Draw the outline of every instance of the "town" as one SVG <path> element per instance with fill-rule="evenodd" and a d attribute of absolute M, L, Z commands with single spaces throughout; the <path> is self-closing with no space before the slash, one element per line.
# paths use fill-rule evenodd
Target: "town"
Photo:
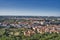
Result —
<path fill-rule="evenodd" d="M 60 17 L 55 17 L 51 16 L 53 17 L 43 16 L 44 17 L 40 16 L 0 16 L 0 30 L 3 30 L 1 31 L 0 32 L 0 37 L 2 37 L 2 35 L 5 35 L 10 37 L 11 36 L 19 37 L 22 38 L 19 36 L 24 35 L 26 37 L 30 37 L 36 34 L 41 34 L 42 35 L 46 33 L 49 34 L 55 33 L 58 34 L 60 33 Z M 3 33 L 3 31 L 4 31 L 4 32 Z M 1 34 L 1 32 L 2 32 L 2 33 Z M 37 40 L 37 39 L 36 38 L 36 40 Z"/>

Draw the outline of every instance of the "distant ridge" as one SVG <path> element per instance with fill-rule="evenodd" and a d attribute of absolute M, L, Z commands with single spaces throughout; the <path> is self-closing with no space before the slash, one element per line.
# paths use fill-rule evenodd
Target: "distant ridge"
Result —
<path fill-rule="evenodd" d="M 59 16 L 0 16 L 0 20 L 2 18 L 8 18 L 6 19 L 13 18 L 60 18 Z"/>

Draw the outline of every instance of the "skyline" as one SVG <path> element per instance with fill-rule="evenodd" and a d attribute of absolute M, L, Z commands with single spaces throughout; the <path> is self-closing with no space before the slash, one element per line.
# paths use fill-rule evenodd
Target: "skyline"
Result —
<path fill-rule="evenodd" d="M 60 7 L 59 3 L 60 5 L 60 0 L 0 0 L 0 15 L 4 15 L 4 16 L 8 15 L 12 15 L 15 16 L 13 15 L 20 16 L 60 16 Z"/>

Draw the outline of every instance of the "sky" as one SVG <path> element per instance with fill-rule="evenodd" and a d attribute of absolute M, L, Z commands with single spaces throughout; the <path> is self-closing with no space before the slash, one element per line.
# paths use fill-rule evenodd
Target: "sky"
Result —
<path fill-rule="evenodd" d="M 6 15 L 4 16 L 8 15 L 19 16 L 60 16 L 60 0 L 0 0 L 0 15 Z"/>

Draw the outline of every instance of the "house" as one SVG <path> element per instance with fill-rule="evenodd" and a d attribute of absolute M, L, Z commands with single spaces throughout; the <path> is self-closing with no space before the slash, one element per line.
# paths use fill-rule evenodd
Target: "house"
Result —
<path fill-rule="evenodd" d="M 46 28 L 45 31 L 45 33 L 50 31 L 49 28 Z"/>
<path fill-rule="evenodd" d="M 14 33 L 12 32 L 7 33 L 10 35 L 14 35 Z"/>
<path fill-rule="evenodd" d="M 31 30 L 27 30 L 29 31 L 25 31 L 24 34 L 26 36 L 30 36 L 34 34 L 35 34 L 35 32 Z"/>
<path fill-rule="evenodd" d="M 15 32 L 14 35 L 15 36 L 19 36 L 21 34 L 19 32 Z"/>
<path fill-rule="evenodd" d="M 24 32 L 24 36 L 30 36 L 30 32 L 26 31 Z"/>
<path fill-rule="evenodd" d="M 41 28 L 37 28 L 37 33 L 44 34 L 44 30 L 41 26 Z"/>

